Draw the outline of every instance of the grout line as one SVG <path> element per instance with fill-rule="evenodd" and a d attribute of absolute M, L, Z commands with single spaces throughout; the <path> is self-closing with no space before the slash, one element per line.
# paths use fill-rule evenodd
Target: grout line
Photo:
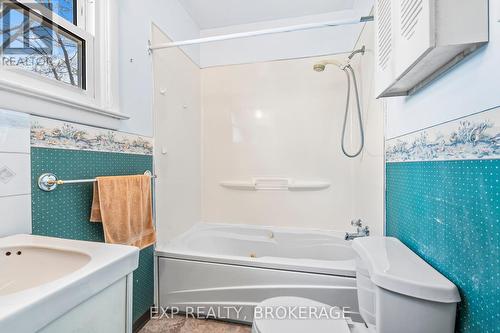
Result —
<path fill-rule="evenodd" d="M 17 154 L 26 155 L 30 155 L 30 154 L 29 150 L 28 152 L 20 152 L 4 151 L 0 151 L 0 154 Z"/>
<path fill-rule="evenodd" d="M 30 196 L 32 195 L 31 191 L 30 193 L 24 194 L 20 194 L 4 195 L 0 195 L 0 199 L 5 198 L 19 197 Z"/>

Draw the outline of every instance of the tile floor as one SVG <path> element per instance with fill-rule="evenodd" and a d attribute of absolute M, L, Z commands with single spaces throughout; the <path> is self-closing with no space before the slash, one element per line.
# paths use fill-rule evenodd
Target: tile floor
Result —
<path fill-rule="evenodd" d="M 174 316 L 173 318 L 150 320 L 138 333 L 251 333 L 251 327 L 243 325 L 221 322 L 213 320 L 204 320 L 189 318 L 182 316 Z"/>

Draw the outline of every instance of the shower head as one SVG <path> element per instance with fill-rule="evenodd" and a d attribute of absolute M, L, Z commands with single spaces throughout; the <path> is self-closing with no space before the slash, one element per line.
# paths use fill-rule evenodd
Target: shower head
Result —
<path fill-rule="evenodd" d="M 313 69 L 314 71 L 319 72 L 323 72 L 326 68 L 327 65 L 332 65 L 336 66 L 341 69 L 342 69 L 346 66 L 345 65 L 335 60 L 327 60 L 314 64 Z"/>
<path fill-rule="evenodd" d="M 317 72 L 323 72 L 326 68 L 327 65 L 332 65 L 336 66 L 342 70 L 346 71 L 346 68 L 350 67 L 350 62 L 354 57 L 357 53 L 358 54 L 364 55 L 366 49 L 364 45 L 359 49 L 355 50 L 351 52 L 346 63 L 342 63 L 336 60 L 327 60 L 314 64 L 313 69 Z"/>
<path fill-rule="evenodd" d="M 327 65 L 320 63 L 316 63 L 318 64 L 314 64 L 313 69 L 314 71 L 319 72 L 323 72 L 325 70 L 326 66 Z"/>

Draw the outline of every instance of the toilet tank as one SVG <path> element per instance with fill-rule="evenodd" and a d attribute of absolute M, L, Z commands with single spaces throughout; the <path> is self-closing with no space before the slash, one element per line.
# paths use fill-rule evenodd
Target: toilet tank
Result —
<path fill-rule="evenodd" d="M 455 285 L 447 279 L 397 239 L 389 237 L 365 237 L 354 240 L 352 245 L 357 254 L 356 265 L 356 275 L 360 313 L 367 325 L 377 333 L 453 333 L 455 325 L 456 306 L 460 299 L 459 293 Z"/>

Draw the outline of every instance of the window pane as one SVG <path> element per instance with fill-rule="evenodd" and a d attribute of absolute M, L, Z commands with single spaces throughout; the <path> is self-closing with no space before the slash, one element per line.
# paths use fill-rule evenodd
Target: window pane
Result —
<path fill-rule="evenodd" d="M 77 25 L 76 14 L 77 4 L 77 0 L 34 0 L 36 2 L 43 5 L 51 10 L 58 15 L 62 17 L 76 25 Z"/>
<path fill-rule="evenodd" d="M 0 38 L 0 53 L 2 57 L 2 64 L 7 67 L 18 68 L 28 71 L 78 87 L 85 89 L 84 74 L 84 41 L 34 14 L 16 4 L 5 2 L 1 9 L 0 24 L 2 31 Z"/>

